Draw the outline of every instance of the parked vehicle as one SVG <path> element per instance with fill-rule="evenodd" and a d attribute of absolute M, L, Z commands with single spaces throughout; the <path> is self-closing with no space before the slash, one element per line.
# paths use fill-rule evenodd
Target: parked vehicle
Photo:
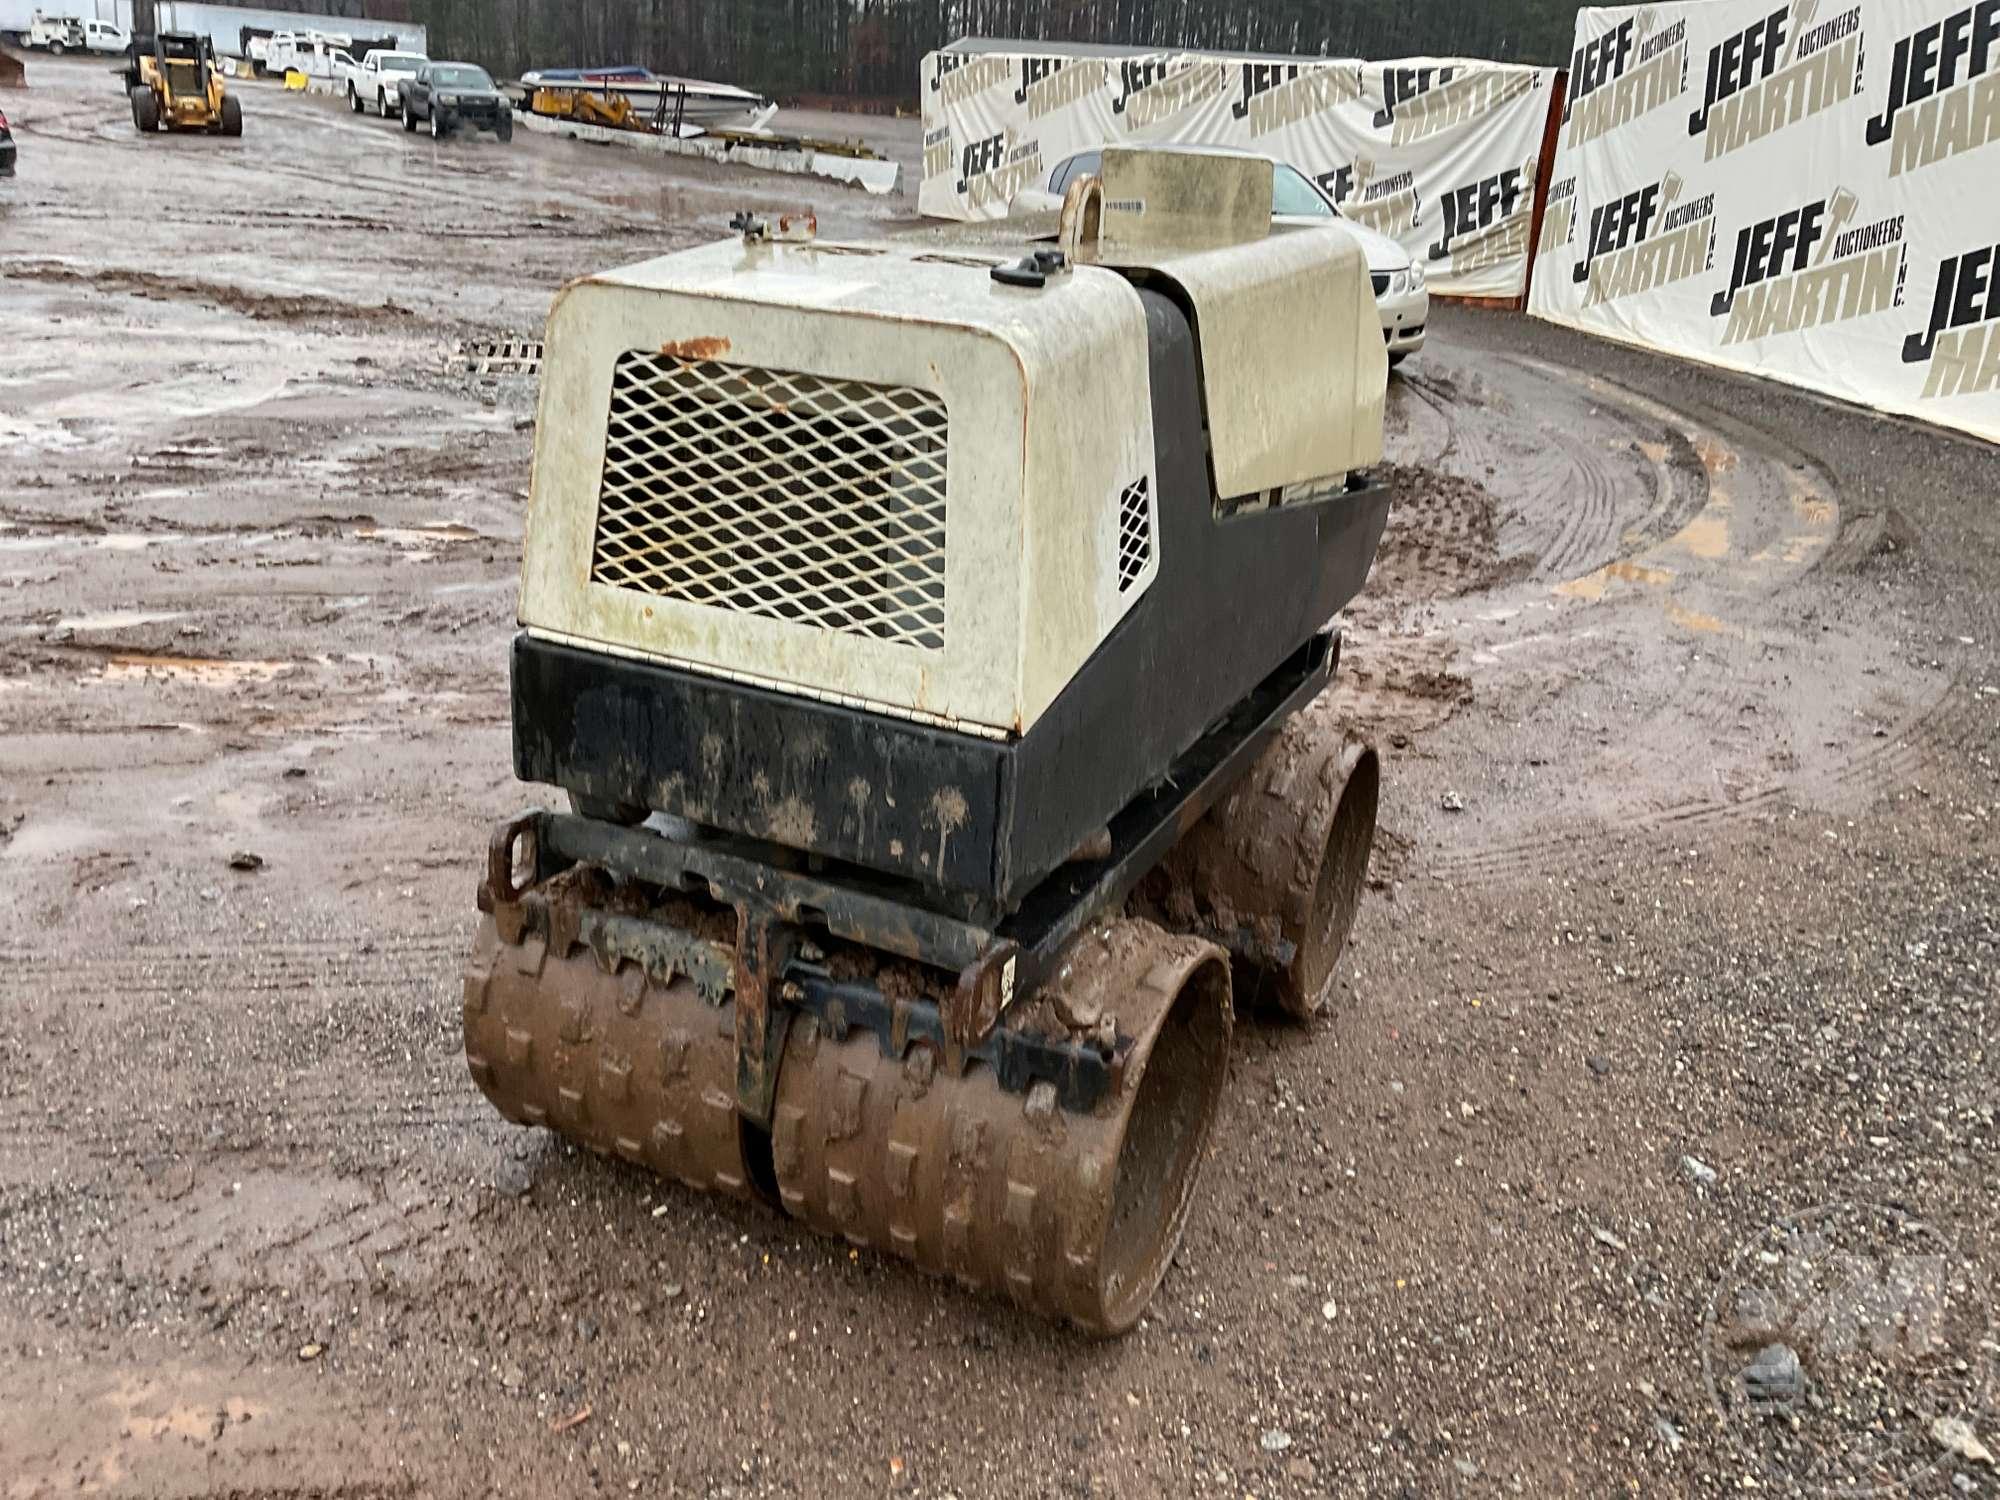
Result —
<path fill-rule="evenodd" d="M 17 151 L 4 110 L 0 110 L 0 178 L 12 177 L 15 173 Z"/>
<path fill-rule="evenodd" d="M 283 71 L 300 73 L 306 77 L 332 84 L 342 83 L 355 69 L 356 65 L 350 53 L 330 41 L 310 40 L 299 44 L 292 50 Z"/>
<path fill-rule="evenodd" d="M 112 54 L 124 52 L 130 45 L 131 35 L 122 27 L 114 23 L 93 18 L 49 17 L 37 11 L 26 31 L 0 34 L 0 40 L 10 41 L 18 46 L 40 48 L 59 56 L 72 51 Z"/>
<path fill-rule="evenodd" d="M 405 132 L 414 132 L 419 118 L 428 122 L 433 139 L 442 139 L 460 123 L 492 131 L 502 143 L 511 140 L 513 125 L 511 101 L 501 93 L 486 70 L 475 65 L 455 62 L 426 62 L 400 86 L 400 111 Z"/>
<path fill-rule="evenodd" d="M 306 30 L 276 32 L 265 42 L 261 58 L 256 54 L 253 42 L 252 62 L 261 62 L 266 71 L 281 73 L 289 69 L 310 73 L 313 58 L 334 49 L 346 49 L 351 46 L 351 38 L 343 34 Z"/>
<path fill-rule="evenodd" d="M 367 54 L 360 64 L 349 68 L 346 77 L 346 93 L 352 112 L 362 113 L 371 106 L 377 114 L 386 118 L 392 110 L 400 113 L 400 88 L 428 59 L 422 52 L 388 51 L 378 49 Z"/>
<path fill-rule="evenodd" d="M 83 23 L 84 43 L 87 50 L 94 53 L 111 54 L 122 53 L 130 46 L 131 35 L 122 27 L 114 23 L 95 19 L 85 19 Z"/>
<path fill-rule="evenodd" d="M 69 51 L 81 51 L 86 49 L 86 35 L 82 22 L 75 17 L 50 17 L 38 10 L 32 16 L 29 26 L 19 34 L 19 44 L 25 47 L 49 51 L 53 55 L 60 56 Z"/>
<path fill-rule="evenodd" d="M 1273 222 L 1291 226 L 1336 226 L 1359 241 L 1367 261 L 1391 365 L 1398 364 L 1424 346 L 1429 302 L 1423 265 L 1391 237 L 1346 218 L 1324 192 L 1296 167 L 1273 159 Z M 1102 152 L 1088 149 L 1062 160 L 1051 172 L 1045 186 L 1023 190 L 1010 203 L 1014 211 L 1057 210 L 1071 181 L 1100 172 Z M 1234 149 L 1202 145 L 1191 149 L 1207 152 Z M 1177 150 L 1172 145 L 1154 145 L 1151 149 Z"/>

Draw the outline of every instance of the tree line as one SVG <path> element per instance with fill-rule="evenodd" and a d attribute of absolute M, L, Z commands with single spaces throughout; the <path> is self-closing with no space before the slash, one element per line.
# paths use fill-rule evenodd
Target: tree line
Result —
<path fill-rule="evenodd" d="M 1577 0 L 1123 0 L 405 0 L 396 6 L 427 26 L 433 54 L 479 61 L 500 74 L 516 74 L 528 68 L 638 62 L 660 71 L 730 81 L 779 98 L 818 95 L 881 101 L 915 101 L 921 56 L 964 36 L 1386 59 L 1420 55 L 1463 56 L 1542 63 L 1567 60 Z"/>

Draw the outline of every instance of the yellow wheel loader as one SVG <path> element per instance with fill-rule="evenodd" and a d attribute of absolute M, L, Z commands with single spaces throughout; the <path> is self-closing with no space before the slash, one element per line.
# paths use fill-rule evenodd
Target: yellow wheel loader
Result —
<path fill-rule="evenodd" d="M 160 130 L 197 131 L 239 138 L 242 133 L 241 101 L 228 93 L 215 67 L 212 45 L 206 36 L 185 32 L 163 32 L 135 38 L 123 74 L 131 104 L 135 128 L 143 134 Z"/>

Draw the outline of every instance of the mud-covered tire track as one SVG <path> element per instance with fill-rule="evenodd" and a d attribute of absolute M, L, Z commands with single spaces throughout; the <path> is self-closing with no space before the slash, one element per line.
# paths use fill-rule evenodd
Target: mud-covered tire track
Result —
<path fill-rule="evenodd" d="M 1592 387 L 1543 362 L 1504 355 L 1469 368 L 1453 350 L 1431 355 L 1432 368 L 1405 371 L 1390 387 L 1389 456 L 1485 484 L 1501 496 L 1499 544 L 1503 556 L 1533 558 L 1533 576 L 1554 582 L 1578 576 L 1628 553 L 1645 540 L 1671 532 L 1698 508 L 1704 496 L 1687 471 L 1697 467 L 1655 416 L 1602 383 Z"/>
<path fill-rule="evenodd" d="M 1568 604 L 1549 629 L 1578 643 L 1557 676 L 1635 672 L 1652 680 L 1657 700 L 1612 707 L 1585 775 L 1623 793 L 1529 805 L 1485 803 L 1478 818 L 1450 825 L 1451 845 L 1414 858 L 1415 870 L 1453 884 L 1548 878 L 1590 862 L 1601 849 L 1656 850 L 1793 808 L 1853 811 L 1980 753 L 1993 737 L 1991 698 L 1975 673 L 1953 669 L 1927 682 L 1921 672 L 1892 694 L 1871 686 L 1888 665 L 1882 641 L 1815 635 L 1810 623 L 1850 578 L 1866 577 L 1876 550 L 1892 555 L 1912 542 L 1898 517 L 1838 524 L 1836 480 L 1806 455 L 1736 414 L 1680 410 L 1608 379 L 1510 353 L 1487 357 L 1481 371 L 1408 386 L 1420 407 L 1455 423 L 1443 443 L 1420 416 L 1406 422 L 1399 442 L 1424 444 L 1451 465 L 1493 462 L 1508 506 L 1500 544 L 1532 559 L 1532 582 L 1474 591 L 1426 633 L 1431 654 L 1457 665 L 1468 651 L 1480 655 L 1467 697 L 1517 698 L 1525 682 L 1493 648 L 1508 649 L 1507 632 L 1481 629 L 1478 617 L 1537 608 L 1543 580 L 1590 604 Z M 1858 650 L 1879 665 L 1832 672 L 1827 687 L 1846 706 L 1789 726 L 1782 704 L 1819 657 Z M 1493 431 L 1532 406 L 1576 415 L 1555 426 L 1541 455 L 1524 456 Z M 1381 680 L 1361 683 L 1356 705 L 1404 731 L 1426 717 L 1401 710 Z M 1683 641 L 1684 668 L 1665 675 L 1647 664 L 1670 638 Z M 2000 607 L 1985 598 L 1970 604 L 1980 641 L 2000 626 Z M 1425 591 L 1391 588 L 1375 612 Z M 1709 752 L 1676 760 L 1666 747 L 1700 744 Z M 1354 654 L 1358 666 L 1371 655 L 1363 632 Z"/>

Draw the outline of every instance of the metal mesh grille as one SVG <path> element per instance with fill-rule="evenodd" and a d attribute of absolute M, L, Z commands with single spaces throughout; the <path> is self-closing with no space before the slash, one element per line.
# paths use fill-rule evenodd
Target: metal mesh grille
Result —
<path fill-rule="evenodd" d="M 205 92 L 199 64 L 193 61 L 168 59 L 166 80 L 171 94 L 177 98 L 202 96 Z"/>
<path fill-rule="evenodd" d="M 1152 534 L 1148 500 L 1149 485 L 1146 477 L 1142 476 L 1123 490 L 1120 505 L 1118 551 L 1118 590 L 1121 594 L 1130 590 L 1144 574 L 1152 555 Z"/>
<path fill-rule="evenodd" d="M 631 351 L 620 356 L 614 369 L 592 569 L 592 581 L 703 605 L 938 651 L 944 646 L 947 417 L 942 399 L 923 390 Z"/>

